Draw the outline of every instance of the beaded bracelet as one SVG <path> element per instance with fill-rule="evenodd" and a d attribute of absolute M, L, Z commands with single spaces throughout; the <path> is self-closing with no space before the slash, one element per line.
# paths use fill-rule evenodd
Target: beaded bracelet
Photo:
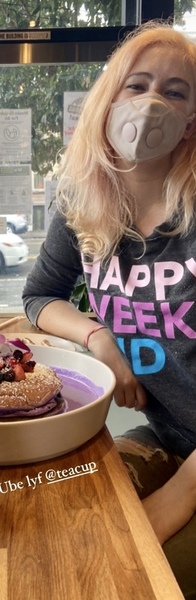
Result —
<path fill-rule="evenodd" d="M 88 349 L 88 345 L 89 339 L 91 335 L 92 334 L 101 329 L 106 328 L 106 326 L 102 325 L 98 325 L 95 327 L 86 335 L 84 339 L 83 346 L 87 349 Z"/>

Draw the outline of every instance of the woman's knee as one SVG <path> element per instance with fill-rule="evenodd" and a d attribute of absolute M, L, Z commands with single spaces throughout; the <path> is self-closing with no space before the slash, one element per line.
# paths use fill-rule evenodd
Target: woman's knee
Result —
<path fill-rule="evenodd" d="M 115 444 L 122 459 L 127 468 L 130 477 L 140 498 L 143 499 L 165 484 L 174 474 L 178 468 L 178 464 L 176 458 L 168 453 L 166 449 L 161 446 L 156 437 L 151 440 L 143 433 L 143 438 L 141 428 L 136 428 L 136 429 L 114 439 Z"/>

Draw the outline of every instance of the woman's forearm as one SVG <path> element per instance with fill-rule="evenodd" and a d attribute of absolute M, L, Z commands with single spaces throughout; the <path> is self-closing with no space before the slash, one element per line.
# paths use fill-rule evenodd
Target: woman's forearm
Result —
<path fill-rule="evenodd" d="M 165 485 L 143 500 L 143 505 L 152 526 L 162 546 L 170 537 L 171 537 L 186 525 L 196 511 L 196 450 L 194 450 L 190 456 L 184 461 L 175 474 Z"/>
<path fill-rule="evenodd" d="M 69 301 L 57 300 L 49 303 L 41 310 L 37 320 L 37 326 L 45 331 L 54 335 L 59 336 L 77 343 L 83 345 L 84 340 L 88 333 L 92 330 L 95 323 L 83 313 L 76 308 Z"/>
<path fill-rule="evenodd" d="M 111 368 L 115 375 L 117 384 L 114 395 L 116 401 L 119 406 L 137 407 L 137 411 L 143 409 L 146 403 L 146 394 L 140 383 L 132 373 L 131 368 L 125 360 L 111 332 L 106 328 L 101 329 L 94 334 L 90 336 L 88 347 L 95 357 L 100 360 Z M 84 341 L 88 335 L 97 325 L 83 313 L 74 307 L 74 305 L 66 301 L 58 300 L 50 303 L 45 306 L 40 313 L 37 323 L 40 328 L 57 336 L 63 337 L 84 346 Z"/>

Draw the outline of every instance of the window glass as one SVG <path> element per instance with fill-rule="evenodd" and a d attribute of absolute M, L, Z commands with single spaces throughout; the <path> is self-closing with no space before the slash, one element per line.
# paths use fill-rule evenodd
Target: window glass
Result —
<path fill-rule="evenodd" d="M 104 63 L 62 64 L 7 66 L 0 66 L 0 311 L 6 314 L 23 310 L 21 297 L 27 276 L 31 269 L 39 252 L 40 246 L 44 239 L 55 208 L 55 166 L 57 155 L 68 142 L 77 123 L 84 97 L 104 67 Z"/>
<path fill-rule="evenodd" d="M 44 188 L 44 177 L 38 173 L 36 173 L 32 172 L 33 182 L 33 190 L 37 190 L 37 191 L 41 190 L 41 192 Z"/>
<path fill-rule="evenodd" d="M 104 67 L 104 62 L 117 41 L 123 36 L 124 30 L 121 24 L 127 24 L 133 28 L 140 20 L 142 15 L 148 18 L 147 8 L 151 9 L 158 7 L 163 15 L 162 2 L 135 0 L 113 0 L 98 2 L 87 1 L 67 2 L 60 0 L 43 0 L 39 3 L 35 0 L 26 0 L 16 5 L 9 0 L 5 0 L 0 15 L 0 28 L 2 32 L 1 40 L 8 40 L 2 50 L 1 55 L 6 64 L 0 66 L 0 310 L 6 314 L 22 310 L 21 294 L 28 274 L 33 266 L 46 233 L 55 208 L 55 190 L 56 184 L 54 172 L 55 161 L 59 151 L 67 144 L 77 122 L 83 98 Z M 188 20 L 195 15 L 194 2 L 187 0 L 175 0 L 175 26 L 182 28 L 188 27 Z M 46 34 L 46 28 L 51 28 L 52 35 L 49 42 L 37 43 L 36 37 L 27 38 L 35 41 L 32 45 L 25 42 L 24 37 L 21 44 L 16 42 L 21 29 L 28 30 L 28 36 Z M 111 40 L 108 36 L 115 27 L 118 31 Z M 73 28 L 77 28 L 79 42 L 72 39 L 75 32 Z M 167 7 L 166 15 L 170 14 L 171 1 L 167 0 Z M 13 235 L 19 236 L 16 240 Z"/>
<path fill-rule="evenodd" d="M 60 0 L 42 0 L 38 3 L 37 0 L 26 0 L 22 2 L 15 3 L 10 0 L 4 0 L 0 13 L 0 29 L 56 28 L 75 27 L 104 27 L 110 25 L 121 25 L 121 0 L 112 0 L 95 2 L 91 0 L 74 0 L 70 1 Z M 135 5 L 135 0 L 131 3 Z"/>
<path fill-rule="evenodd" d="M 174 16 L 175 16 L 174 21 L 174 27 L 183 31 L 188 34 L 191 38 L 196 39 L 196 5 L 194 0 L 175 0 L 174 5 L 174 11 L 175 9 Z"/>

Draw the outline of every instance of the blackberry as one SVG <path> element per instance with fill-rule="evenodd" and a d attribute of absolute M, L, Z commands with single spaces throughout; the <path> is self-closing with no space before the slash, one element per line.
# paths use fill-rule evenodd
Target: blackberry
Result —
<path fill-rule="evenodd" d="M 20 362 L 22 360 L 23 356 L 23 352 L 21 350 L 17 349 L 15 351 L 14 349 L 13 355 L 16 360 Z"/>
<path fill-rule="evenodd" d="M 27 366 L 29 368 L 34 369 L 34 368 L 36 364 L 36 362 L 32 360 L 29 360 L 28 362 L 27 360 L 24 366 Z"/>
<path fill-rule="evenodd" d="M 1 376 L 3 376 L 3 378 L 2 380 L 9 382 L 13 382 L 15 379 L 15 375 L 14 370 L 10 367 L 6 367 L 2 369 L 1 370 Z"/>

